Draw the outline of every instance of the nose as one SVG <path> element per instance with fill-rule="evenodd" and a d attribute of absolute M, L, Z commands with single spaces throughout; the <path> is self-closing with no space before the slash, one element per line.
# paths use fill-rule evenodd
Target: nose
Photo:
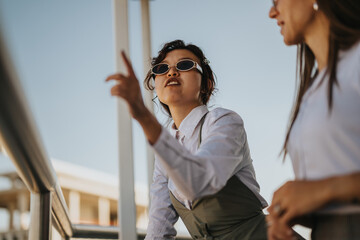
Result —
<path fill-rule="evenodd" d="M 175 77 L 179 75 L 179 73 L 175 66 L 171 66 L 173 67 L 170 67 L 169 72 L 167 74 L 168 77 Z"/>
<path fill-rule="evenodd" d="M 269 14 L 269 18 L 274 19 L 277 17 L 278 13 L 277 9 L 273 6 L 270 8 Z"/>

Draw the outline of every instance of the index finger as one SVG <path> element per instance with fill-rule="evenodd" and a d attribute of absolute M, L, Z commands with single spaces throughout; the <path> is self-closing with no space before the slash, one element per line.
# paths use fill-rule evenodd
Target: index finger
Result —
<path fill-rule="evenodd" d="M 126 78 L 123 74 L 119 73 L 117 73 L 115 74 L 109 75 L 105 80 L 106 82 L 112 80 L 125 80 Z"/>
<path fill-rule="evenodd" d="M 121 51 L 121 55 L 126 67 L 129 74 L 129 75 L 134 76 L 135 76 L 135 74 L 133 70 L 131 62 L 129 60 L 126 55 L 124 51 Z"/>

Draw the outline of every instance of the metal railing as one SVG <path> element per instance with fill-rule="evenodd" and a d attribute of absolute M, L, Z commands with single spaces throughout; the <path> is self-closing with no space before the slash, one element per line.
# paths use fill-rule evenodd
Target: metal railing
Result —
<path fill-rule="evenodd" d="M 0 37 L 0 140 L 1 144 L 5 149 L 16 168 L 17 172 L 31 193 L 31 204 L 30 209 L 31 217 L 30 228 L 28 234 L 30 240 L 44 240 L 50 239 L 50 229 L 53 225 L 64 239 L 69 239 L 70 237 L 83 238 L 118 239 L 118 228 L 114 227 L 89 226 L 72 224 L 69 218 L 67 206 L 56 175 L 52 165 L 40 139 L 34 120 L 31 114 L 14 68 L 2 37 Z M 23 233 L 11 232 L 6 234 L 7 238 L 23 236 Z M 144 233 L 138 236 L 143 238 Z"/>
<path fill-rule="evenodd" d="M 52 165 L 40 139 L 34 120 L 29 110 L 25 96 L 10 58 L 5 46 L 2 36 L 0 36 L 0 140 L 1 144 L 5 149 L 16 168 L 17 172 L 31 193 L 31 204 L 30 208 L 31 218 L 29 233 L 29 240 L 44 240 L 50 239 L 50 229 L 53 225 L 64 239 L 69 239 L 70 237 L 87 238 L 95 238 L 118 239 L 118 230 L 114 227 L 86 226 L 72 224 L 69 217 L 67 206 L 56 175 Z M 9 232 L 7 235 L 9 238 L 16 233 Z"/>
<path fill-rule="evenodd" d="M 14 164 L 19 175 L 31 193 L 31 225 L 29 233 L 29 239 L 37 240 L 42 239 L 49 239 L 51 223 L 51 219 L 54 219 L 60 232 L 64 237 L 73 236 L 73 228 L 69 219 L 68 211 L 54 170 L 41 141 L 31 114 L 14 68 L 11 62 L 10 57 L 6 49 L 2 36 L 0 39 L 0 134 L 0 140 Z"/>
<path fill-rule="evenodd" d="M 73 236 L 73 230 L 69 219 L 65 201 L 54 170 L 41 141 L 35 123 L 28 106 L 14 67 L 13 66 L 2 36 L 0 38 L 0 137 L 0 141 L 13 162 L 19 175 L 31 193 L 31 227 L 29 233 L 29 239 L 48 239 L 50 232 L 50 218 L 56 219 L 64 236 Z"/>
<path fill-rule="evenodd" d="M 52 164 L 43 145 L 35 123 L 26 101 L 25 96 L 7 50 L 2 36 L 0 36 L 0 139 L 0 143 L 5 149 L 16 168 L 17 172 L 31 193 L 31 204 L 30 208 L 31 220 L 29 232 L 27 233 L 30 240 L 46 240 L 51 239 L 50 234 L 52 225 L 59 233 L 63 239 L 78 238 L 119 239 L 119 228 L 88 225 L 72 224 L 69 218 L 69 214 L 65 200 Z M 17 233 L 9 232 L 6 239 L 11 239 L 12 236 L 17 236 L 19 240 L 25 233 Z M 137 239 L 144 239 L 145 233 L 137 229 Z M 188 237 L 179 237 L 176 239 L 189 239 Z"/>

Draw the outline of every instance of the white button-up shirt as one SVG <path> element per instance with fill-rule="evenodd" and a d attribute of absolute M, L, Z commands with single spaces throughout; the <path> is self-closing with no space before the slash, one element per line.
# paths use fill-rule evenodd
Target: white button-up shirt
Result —
<path fill-rule="evenodd" d="M 323 69 L 318 75 L 311 86 L 304 95 L 297 118 L 294 124 L 289 138 L 288 151 L 292 161 L 296 179 L 316 180 L 341 175 L 360 172 L 360 41 L 347 51 L 340 51 L 336 77 L 339 85 L 335 85 L 333 89 L 333 106 L 331 112 L 328 107 L 328 76 L 323 77 L 327 69 Z M 344 213 L 360 213 L 360 206 L 343 205 L 341 207 L 333 206 L 323 212 Z"/>
<path fill-rule="evenodd" d="M 153 145 L 156 155 L 155 166 L 151 191 L 150 219 L 146 239 L 171 239 L 175 237 L 176 232 L 173 226 L 178 220 L 178 216 L 171 203 L 169 195 L 169 189 L 175 197 L 189 209 L 191 209 L 192 203 L 195 199 L 214 194 L 223 188 L 231 177 L 235 175 L 252 191 L 266 208 L 267 203 L 259 193 L 259 186 L 256 180 L 242 118 L 233 111 L 221 108 L 217 108 L 209 112 L 207 107 L 203 105 L 192 110 L 182 122 L 178 130 L 172 128 L 170 132 L 163 128 L 158 141 Z M 198 148 L 201 120 L 206 113 L 201 133 L 202 140 Z"/>

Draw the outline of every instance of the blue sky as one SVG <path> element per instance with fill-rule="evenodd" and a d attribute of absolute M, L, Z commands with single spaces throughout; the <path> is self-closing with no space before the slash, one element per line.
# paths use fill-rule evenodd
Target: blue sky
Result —
<path fill-rule="evenodd" d="M 114 72 L 115 64 L 112 0 L 76 0 L 48 1 L 42 0 L 24 1 L 0 0 L 1 23 L 8 45 L 45 146 L 50 157 L 74 163 L 117 175 L 117 139 L 116 100 L 109 95 L 110 85 L 104 83 L 106 76 Z M 216 74 L 218 83 L 218 91 L 209 106 L 229 108 L 237 112 L 244 120 L 252 156 L 261 191 L 265 198 L 270 202 L 272 194 L 284 181 L 293 177 L 290 160 L 286 160 L 284 164 L 279 156 L 294 95 L 295 77 L 295 62 L 296 48 L 285 46 L 275 21 L 268 18 L 268 11 L 271 4 L 271 0 L 242 1 L 234 0 L 156 0 L 150 2 L 152 52 L 154 56 L 164 43 L 176 39 L 181 39 L 196 44 L 202 48 Z M 130 47 L 130 54 L 138 78 L 143 80 L 142 71 L 143 64 L 142 55 L 140 1 L 129 1 Z M 145 140 L 138 124 L 134 122 L 135 182 L 146 183 Z M 159 118 L 164 119 L 159 108 L 154 107 Z"/>

